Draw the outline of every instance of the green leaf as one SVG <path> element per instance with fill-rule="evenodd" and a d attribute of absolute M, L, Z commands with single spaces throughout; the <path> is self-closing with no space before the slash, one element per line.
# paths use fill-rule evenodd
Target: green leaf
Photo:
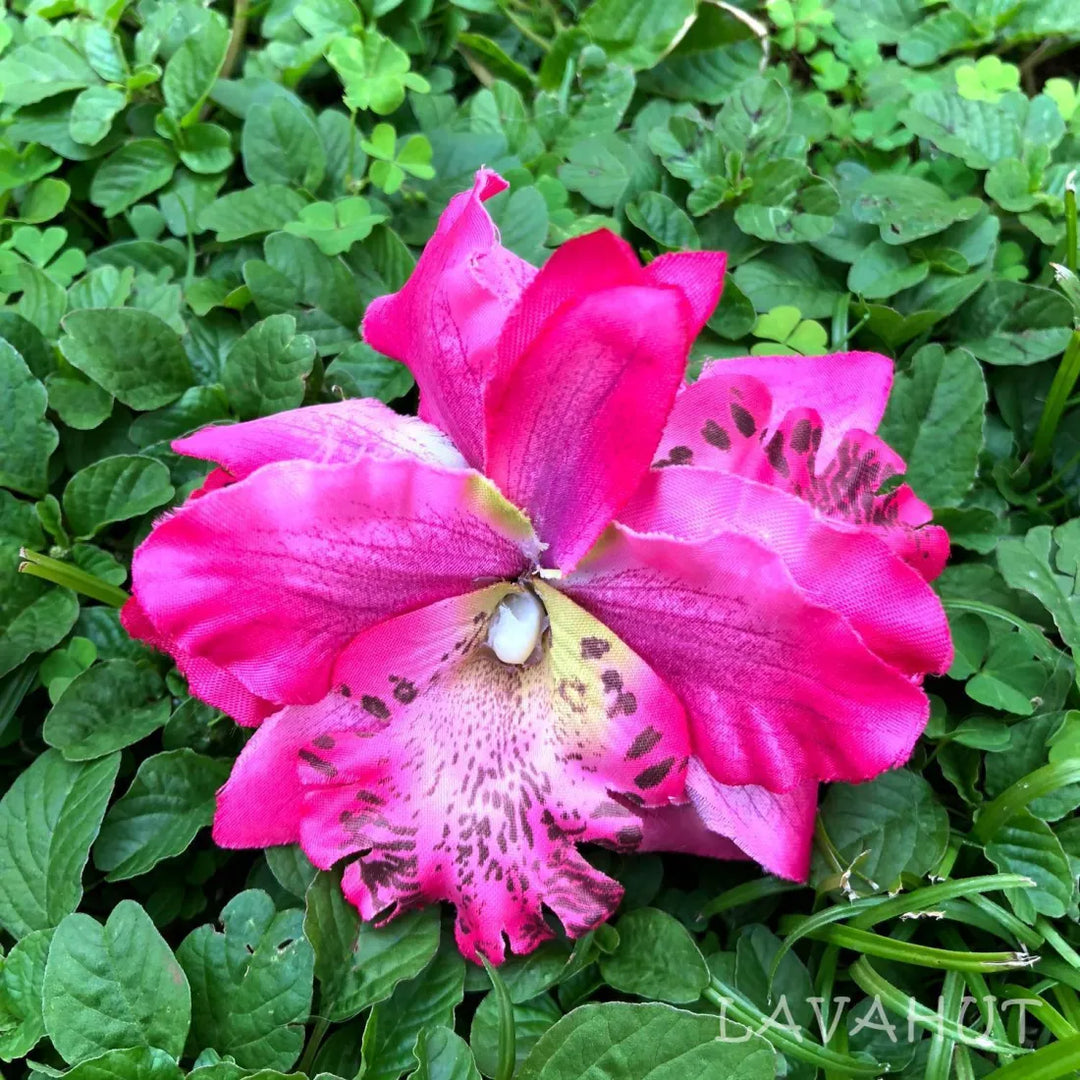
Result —
<path fill-rule="evenodd" d="M 230 771 L 228 762 L 200 755 L 186 747 L 154 755 L 142 761 L 130 786 L 123 796 L 109 809 L 94 848 L 94 862 L 99 869 L 107 872 L 107 881 L 119 881 L 146 873 L 162 860 L 175 856 L 185 851 L 199 830 L 211 824 L 214 813 L 216 791 L 226 780 Z"/>
<path fill-rule="evenodd" d="M 164 725 L 170 713 L 170 702 L 162 696 L 164 688 L 160 677 L 154 669 L 126 659 L 116 659 L 93 665 L 75 678 L 46 718 L 42 735 L 48 744 L 60 750 L 68 761 L 82 761 L 101 757 L 138 741 Z"/>
<path fill-rule="evenodd" d="M 176 166 L 176 155 L 168 144 L 158 139 L 144 138 L 131 141 L 113 152 L 97 170 L 90 185 L 90 200 L 103 211 L 106 217 L 113 217 L 168 183 L 172 177 Z"/>
<path fill-rule="evenodd" d="M 81 879 L 93 840 L 97 835 L 119 766 L 120 754 L 89 763 L 69 763 L 56 751 L 47 750 L 14 780 L 0 804 L 0 924 L 17 939 L 32 931 L 52 928 L 77 907 L 83 894 Z"/>
<path fill-rule="evenodd" d="M 1062 638 L 1071 649 L 1080 655 L 1080 517 L 1055 528 L 1043 524 L 1030 529 L 1023 538 L 1011 537 L 1000 542 L 997 551 L 998 566 L 1008 585 L 1035 596 L 1052 616 Z"/>
<path fill-rule="evenodd" d="M 414 978 L 431 962 L 439 947 L 440 931 L 438 909 L 433 907 L 405 913 L 381 927 L 361 921 L 355 907 L 342 896 L 339 878 L 335 874 L 321 873 L 307 890 L 304 930 L 315 951 L 315 973 L 320 983 L 322 1012 L 335 1023 L 352 1018 L 370 1006 L 388 998 L 400 982 Z"/>
<path fill-rule="evenodd" d="M 104 926 L 84 913 L 68 915 L 56 929 L 49 952 L 43 987 L 44 1016 L 47 1032 L 58 1053 L 71 1065 L 111 1050 L 140 1046 L 160 1049 L 176 1058 L 181 1055 L 191 1019 L 191 996 L 187 981 L 172 952 L 142 907 L 132 900 L 122 900 L 112 911 Z"/>
<path fill-rule="evenodd" d="M 127 99 L 123 92 L 109 87 L 93 86 L 82 91 L 73 102 L 70 117 L 69 128 L 72 139 L 79 143 L 90 146 L 100 143 L 110 131 L 114 117 L 125 107 Z"/>
<path fill-rule="evenodd" d="M 66 373 L 55 372 L 46 376 L 45 383 L 48 394 L 49 406 L 67 426 L 81 430 L 91 430 L 99 426 L 112 412 L 114 400 L 110 394 L 78 372 L 71 372 Z"/>
<path fill-rule="evenodd" d="M 70 363 L 131 408 L 142 410 L 156 409 L 174 400 L 193 383 L 194 377 L 177 333 L 163 320 L 153 313 L 137 309 L 117 308 L 75 311 L 68 314 L 63 321 L 64 336 L 59 341 L 60 350 Z"/>
<path fill-rule="evenodd" d="M 1058 291 L 1005 280 L 992 280 L 979 291 L 971 303 L 963 305 L 949 326 L 953 339 L 986 363 L 998 365 L 1030 365 L 1062 353 L 1072 332 L 1072 309 L 1067 299 Z"/>
<path fill-rule="evenodd" d="M 472 1052 L 467 1043 L 446 1026 L 435 1025 L 420 1030 L 413 1051 L 419 1067 L 411 1074 L 410 1080 L 481 1080 Z"/>
<path fill-rule="evenodd" d="M 63 36 L 46 33 L 16 47 L 0 60 L 0 84 L 3 88 L 5 104 L 15 107 L 31 104 L 53 96 L 99 83 L 99 78 L 74 45 Z"/>
<path fill-rule="evenodd" d="M 716 119 L 716 134 L 725 150 L 736 150 L 750 158 L 787 131 L 791 113 L 791 105 L 786 91 L 774 78 L 756 77 L 746 81 L 727 99 Z"/>
<path fill-rule="evenodd" d="M 161 86 L 166 104 L 178 123 L 185 128 L 194 122 L 222 67 L 229 44 L 230 30 L 224 18 L 218 12 L 210 11 L 209 17 L 196 33 L 189 35 L 171 57 L 165 69 Z"/>
<path fill-rule="evenodd" d="M 586 1005 L 574 1010 L 543 1035 L 517 1075 L 517 1080 L 617 1080 L 632 1077 L 636 1080 L 685 1080 L 692 1077 L 737 1077 L 741 1080 L 771 1080 L 775 1075 L 775 1055 L 770 1045 L 737 1024 L 716 1017 L 682 1011 L 663 1004 L 604 1003 Z"/>
<path fill-rule="evenodd" d="M 856 195 L 850 207 L 855 221 L 879 225 L 881 240 L 890 245 L 901 245 L 941 232 L 956 222 L 969 220 L 983 210 L 981 199 L 969 197 L 953 199 L 938 185 L 916 176 L 885 173 L 869 175 L 859 183 Z"/>
<path fill-rule="evenodd" d="M 1014 904 L 1022 915 L 1027 904 L 1029 909 L 1054 918 L 1063 917 L 1073 900 L 1075 879 L 1064 851 L 1050 827 L 1026 809 L 1013 815 L 1006 824 L 1000 827 L 985 848 L 986 856 L 1000 872 L 1024 874 L 1035 882 L 1035 886 L 1017 894 Z"/>
<path fill-rule="evenodd" d="M 302 936 L 302 912 L 294 909 L 277 912 L 268 894 L 252 889 L 236 895 L 222 911 L 223 934 L 204 924 L 186 937 L 176 954 L 192 986 L 192 1027 L 186 1052 L 195 1055 L 207 1046 L 232 1057 L 244 1068 L 289 1069 L 299 1056 L 304 1040 L 303 1027 L 311 1008 L 314 957 L 311 947 Z"/>
<path fill-rule="evenodd" d="M 140 455 L 118 455 L 101 459 L 76 473 L 65 487 L 62 500 L 64 512 L 74 535 L 79 539 L 90 538 L 109 524 L 140 516 L 169 501 L 175 495 L 168 469 L 156 459 Z"/>
<path fill-rule="evenodd" d="M 935 507 L 958 505 L 973 483 L 982 446 L 987 390 L 980 365 L 966 350 L 946 350 L 937 345 L 922 347 L 913 358 L 910 370 L 896 379 L 878 434 L 907 461 L 906 480 L 922 498 Z"/>
<path fill-rule="evenodd" d="M 4 959 L 0 971 L 0 1060 L 11 1061 L 25 1057 L 46 1033 L 42 1011 L 42 991 L 46 962 L 53 930 L 41 930 L 31 932 L 19 940 Z"/>
<path fill-rule="evenodd" d="M 855 864 L 859 874 L 883 889 L 891 888 L 904 872 L 920 877 L 936 866 L 944 852 L 949 833 L 947 814 L 925 779 L 907 769 L 897 769 L 883 774 L 868 783 L 858 785 L 836 784 L 830 787 L 822 803 L 821 816 L 825 831 L 838 851 L 846 867 Z"/>
<path fill-rule="evenodd" d="M 224 243 L 277 230 L 296 220 L 307 203 L 302 195 L 290 188 L 278 185 L 258 185 L 231 192 L 215 200 L 199 214 L 198 222 L 200 229 L 215 231 L 217 241 Z"/>
<path fill-rule="evenodd" d="M 874 240 L 861 251 L 852 264 L 847 279 L 848 288 L 865 299 L 882 299 L 919 284 L 928 276 L 930 268 L 927 262 L 913 260 L 906 249 L 890 245 L 880 240 Z"/>
<path fill-rule="evenodd" d="M 45 387 L 35 378 L 20 354 L 6 340 L 0 339 L 0 413 L 6 420 L 0 427 L 0 484 L 31 496 L 42 496 L 46 491 L 49 457 L 58 445 L 59 438 L 55 428 L 45 417 L 47 398 Z"/>
<path fill-rule="evenodd" d="M 542 1035 L 561 1018 L 562 1012 L 551 996 L 544 994 L 529 1001 L 512 1004 L 514 1021 L 515 1072 L 521 1066 Z M 499 1006 L 496 991 L 486 994 L 474 1013 L 470 1029 L 469 1042 L 478 1067 L 485 1076 L 498 1076 L 499 1046 Z"/>
<path fill-rule="evenodd" d="M 326 169 L 326 157 L 318 129 L 304 109 L 287 98 L 278 96 L 265 103 L 257 103 L 248 111 L 243 128 L 242 147 L 245 173 L 252 183 L 279 184 L 303 187 L 313 191 L 321 185 Z"/>
<path fill-rule="evenodd" d="M 600 959 L 600 973 L 608 984 L 621 992 L 678 1004 L 696 1002 L 709 982 L 709 971 L 697 946 L 684 926 L 670 914 L 655 908 L 641 908 L 629 912 L 618 920 L 615 927 L 619 935 L 619 946 L 614 952 Z"/>
<path fill-rule="evenodd" d="M 231 348 L 222 371 L 222 380 L 231 403 L 241 418 L 255 418 L 298 407 L 302 401 L 315 354 L 315 343 L 309 336 L 296 333 L 296 320 L 291 314 L 272 315 L 251 327 Z"/>
<path fill-rule="evenodd" d="M 414 378 L 406 366 L 379 353 L 362 341 L 349 346 L 326 369 L 324 380 L 327 387 L 339 387 L 346 397 L 372 397 L 385 402 L 390 402 L 407 394 L 414 386 Z"/>
<path fill-rule="evenodd" d="M 430 88 L 428 82 L 417 74 L 410 71 L 408 54 L 392 41 L 374 29 L 368 29 L 353 37 L 336 37 L 326 51 L 326 58 L 339 75 L 345 87 L 344 102 L 349 109 L 370 110 L 380 115 L 387 115 L 393 112 L 404 102 L 406 88 L 425 94 Z"/>
<path fill-rule="evenodd" d="M 696 6 L 694 0 L 673 0 L 660 4 L 647 0 L 596 0 L 586 10 L 580 25 L 591 40 L 602 46 L 609 58 L 642 69 L 651 68 L 672 45 L 694 17 Z"/>
<path fill-rule="evenodd" d="M 1005 158 L 995 163 L 987 174 L 985 181 L 986 193 L 1005 210 L 1019 213 L 1032 209 L 1037 203 L 1037 183 L 1033 185 L 1033 181 L 1025 164 L 1017 158 Z"/>
<path fill-rule="evenodd" d="M 594 135 L 576 142 L 569 150 L 566 164 L 559 167 L 559 178 L 568 189 L 579 192 L 594 206 L 612 208 L 618 203 L 629 183 L 632 169 L 632 150 L 615 135 Z"/>
<path fill-rule="evenodd" d="M 348 197 L 332 203 L 321 202 L 308 205 L 301 210 L 299 220 L 287 223 L 284 230 L 294 235 L 305 236 L 313 240 L 325 255 L 334 256 L 347 252 L 353 245 L 369 236 L 375 225 L 387 220 L 385 214 L 372 213 L 370 205 L 366 199 L 359 197 Z"/>
<path fill-rule="evenodd" d="M 414 979 L 398 984 L 390 998 L 374 1006 L 364 1029 L 362 1049 L 363 1064 L 362 1069 L 365 1080 L 395 1080 L 412 1064 L 414 1046 L 420 1031 L 432 1025 L 453 1027 L 455 1009 L 464 996 L 465 963 L 455 947 L 449 947 L 440 951 L 424 971 Z"/>
<path fill-rule="evenodd" d="M 63 1074 L 65 1080 L 183 1080 L 184 1073 L 169 1054 L 162 1050 L 143 1047 L 135 1047 L 110 1051 L 100 1056 L 82 1062 Z"/>
<path fill-rule="evenodd" d="M 631 223 L 663 247 L 674 250 L 698 249 L 701 245 L 691 218 L 671 199 L 658 192 L 646 191 L 626 206 L 626 214 Z"/>

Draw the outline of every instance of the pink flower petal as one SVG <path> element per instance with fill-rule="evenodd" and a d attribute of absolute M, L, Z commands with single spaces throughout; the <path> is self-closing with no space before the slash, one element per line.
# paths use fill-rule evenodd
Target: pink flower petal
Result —
<path fill-rule="evenodd" d="M 811 407 L 819 413 L 824 425 L 824 435 L 819 452 L 819 460 L 828 460 L 845 432 L 853 428 L 875 431 L 885 410 L 893 378 L 893 363 L 888 357 L 869 352 L 847 352 L 815 357 L 792 356 L 752 357 L 715 360 L 705 365 L 699 383 L 715 376 L 750 376 L 764 383 L 772 397 L 774 425 L 790 410 L 801 407 Z"/>
<path fill-rule="evenodd" d="M 737 846 L 771 873 L 790 880 L 805 881 L 808 875 L 817 804 L 817 782 L 812 779 L 785 792 L 777 793 L 760 786 L 732 786 L 719 783 L 697 759 L 691 759 L 688 770 L 687 785 L 692 804 L 705 826 L 711 831 L 730 838 Z"/>
<path fill-rule="evenodd" d="M 345 869 L 344 890 L 366 918 L 384 920 L 410 907 L 447 898 L 457 906 L 456 937 L 466 957 L 502 960 L 505 938 L 514 952 L 526 952 L 551 935 L 540 905 L 553 910 L 574 937 L 608 917 L 621 897 L 621 887 L 591 868 L 575 849 L 584 840 L 632 851 L 641 840 L 641 824 L 632 807 L 662 805 L 682 796 L 688 743 L 683 708 L 663 683 L 613 634 L 568 599 L 541 583 L 536 586 L 550 619 L 550 642 L 535 666 L 505 666 L 485 647 L 489 618 L 498 602 L 516 586 L 504 584 L 434 604 L 374 627 L 359 636 L 335 667 L 332 693 L 321 703 L 282 711 L 282 753 L 263 742 L 261 769 L 241 770 L 246 752 L 222 795 L 218 833 L 261 844 L 263 834 L 243 821 L 243 804 L 256 805 L 275 783 L 288 792 L 289 809 L 274 816 L 283 822 L 297 811 L 286 758 L 304 789 L 299 838 L 311 860 L 324 868 L 355 852 L 360 856 Z"/>
<path fill-rule="evenodd" d="M 678 290 L 620 287 L 589 295 L 552 318 L 512 372 L 489 385 L 486 471 L 510 500 L 527 511 L 541 539 L 551 546 L 544 556 L 546 564 L 567 568 L 574 565 L 632 493 L 652 459 L 661 428 L 682 377 L 689 345 L 687 303 Z"/>
<path fill-rule="evenodd" d="M 659 532 L 689 539 L 702 539 L 719 532 L 737 532 L 752 538 L 780 556 L 796 582 L 811 602 L 843 615 L 867 645 L 884 660 L 912 676 L 945 672 L 952 660 L 949 626 L 941 602 L 919 575 L 892 554 L 882 532 L 872 533 L 818 516 L 810 504 L 782 490 L 739 476 L 695 468 L 652 470 L 619 519 L 637 532 Z"/>
<path fill-rule="evenodd" d="M 692 307 L 691 336 L 696 337 L 712 314 L 720 298 L 722 281 L 726 264 L 726 253 L 702 251 L 698 252 L 674 252 L 661 255 L 650 263 L 645 270 L 645 278 L 650 284 L 674 286 L 681 289 Z"/>
<path fill-rule="evenodd" d="M 733 472 L 770 482 L 774 471 L 764 458 L 760 443 L 761 435 L 768 425 L 771 411 L 771 396 L 763 383 L 749 376 L 713 374 L 709 379 L 698 381 L 680 392 L 669 414 L 659 445 L 656 466 L 691 465 Z"/>
<path fill-rule="evenodd" d="M 736 474 L 794 493 L 824 514 L 874 532 L 928 582 L 940 573 L 948 556 L 948 537 L 942 528 L 926 526 L 933 514 L 906 485 L 884 495 L 877 494 L 883 483 L 905 470 L 904 461 L 877 436 L 859 428 L 829 429 L 815 398 L 787 409 L 784 405 L 805 388 L 790 357 L 711 362 L 700 380 L 679 393 L 662 435 L 655 467 L 694 466 Z M 870 401 L 860 413 L 876 425 L 881 395 L 887 394 L 892 364 L 876 354 L 841 354 L 837 357 L 793 358 L 797 363 L 808 362 L 809 373 L 833 370 L 824 362 L 836 360 L 836 377 L 853 367 L 856 358 L 868 358 Z M 843 418 L 860 415 L 858 404 L 835 392 L 825 400 L 826 415 Z M 795 390 L 782 384 L 784 372 L 792 374 Z M 755 376 L 759 361 L 769 384 Z"/>
<path fill-rule="evenodd" d="M 867 779 L 906 760 L 927 719 L 929 703 L 919 687 L 868 649 L 841 615 L 809 602 L 777 555 L 748 537 L 723 533 L 698 542 L 642 535 L 619 525 L 608 531 L 582 565 L 560 585 L 636 651 L 681 698 L 689 713 L 694 751 L 718 782 L 787 791 L 813 779 L 857 781 Z"/>
<path fill-rule="evenodd" d="M 326 693 L 334 660 L 359 631 L 390 616 L 472 589 L 478 580 L 514 578 L 528 566 L 537 549 L 527 522 L 482 477 L 470 471 L 446 471 L 411 460 L 368 458 L 353 464 L 321 465 L 297 460 L 266 465 L 242 481 L 196 499 L 160 523 L 135 553 L 132 576 L 140 604 L 159 635 L 182 653 L 206 659 L 239 680 L 256 695 L 278 703 L 317 702 Z"/>
<path fill-rule="evenodd" d="M 695 757 L 688 764 L 687 787 L 691 802 L 678 806 L 641 811 L 644 824 L 644 838 L 639 851 L 673 851 L 724 859 L 753 859 L 771 873 L 790 880 L 805 881 L 808 876 L 817 804 L 817 784 L 814 780 L 780 794 L 759 786 L 731 786 L 718 783 Z"/>
<path fill-rule="evenodd" d="M 362 328 L 364 338 L 372 347 L 409 365 L 421 390 L 421 415 L 447 433 L 471 465 L 481 465 L 484 445 L 482 386 L 488 359 L 509 311 L 535 274 L 534 268 L 501 247 L 497 230 L 481 202 L 505 188 L 507 183 L 491 170 L 480 169 L 471 190 L 453 197 L 407 284 L 398 293 L 375 300 L 367 309 Z"/>
<path fill-rule="evenodd" d="M 464 467 L 464 460 L 441 431 L 415 418 L 399 415 L 382 403 L 372 399 L 352 399 L 334 403 L 305 407 L 238 424 L 207 426 L 172 443 L 176 453 L 215 462 L 234 480 L 242 479 L 267 463 L 291 460 L 305 460 L 325 464 L 347 464 L 365 457 L 407 457 L 439 466 Z M 208 481 L 203 492 L 223 485 Z"/>
<path fill-rule="evenodd" d="M 192 694 L 232 717 L 238 724 L 255 728 L 277 707 L 253 694 L 230 674 L 203 658 L 194 656 L 181 650 L 175 642 L 160 635 L 142 609 L 136 596 L 132 596 L 121 609 L 121 622 L 130 635 L 158 650 L 172 656 L 178 668 L 185 676 Z"/>

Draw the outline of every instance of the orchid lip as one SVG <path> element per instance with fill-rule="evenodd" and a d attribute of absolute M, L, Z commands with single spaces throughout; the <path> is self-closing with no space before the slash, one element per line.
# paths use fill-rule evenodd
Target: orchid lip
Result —
<path fill-rule="evenodd" d="M 487 643 L 498 659 L 508 665 L 525 665 L 537 652 L 549 621 L 544 605 L 532 590 L 526 588 L 508 594 L 497 606 L 490 621 Z"/>

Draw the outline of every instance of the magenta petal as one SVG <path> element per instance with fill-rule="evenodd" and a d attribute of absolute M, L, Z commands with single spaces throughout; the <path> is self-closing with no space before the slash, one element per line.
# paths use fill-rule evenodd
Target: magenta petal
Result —
<path fill-rule="evenodd" d="M 489 387 L 486 472 L 510 500 L 527 511 L 541 539 L 551 546 L 544 557 L 547 566 L 572 567 L 632 493 L 652 459 L 664 421 L 682 378 L 688 347 L 688 304 L 678 290 L 629 286 L 597 292 L 554 315 L 514 369 Z"/>
<path fill-rule="evenodd" d="M 692 312 L 690 327 L 691 337 L 696 337 L 712 314 L 720 297 L 727 255 L 720 252 L 699 251 L 695 252 L 675 252 L 663 254 L 650 263 L 645 271 L 645 279 L 652 284 L 674 286 L 680 288 L 690 304 Z"/>
<path fill-rule="evenodd" d="M 453 197 L 407 284 L 397 293 L 376 299 L 367 309 L 362 328 L 364 338 L 372 347 L 409 365 L 421 391 L 421 415 L 447 433 L 471 465 L 482 464 L 484 437 L 482 395 L 487 361 L 509 311 L 536 272 L 534 268 L 500 246 L 497 230 L 481 202 L 506 188 L 506 183 L 490 169 L 479 170 L 472 189 Z"/>
<path fill-rule="evenodd" d="M 368 458 L 353 464 L 321 465 L 297 460 L 266 465 L 238 483 L 198 498 L 161 522 L 135 553 L 132 576 L 140 604 L 159 634 L 181 654 L 203 658 L 238 679 L 254 694 L 281 704 L 317 701 L 326 693 L 334 660 L 359 631 L 390 616 L 472 589 L 478 579 L 514 578 L 527 567 L 536 550 L 528 524 L 482 477 L 470 471 L 446 471 L 411 460 Z"/>
<path fill-rule="evenodd" d="M 716 376 L 751 376 L 767 386 L 773 402 L 772 423 L 774 427 L 790 410 L 802 407 L 812 408 L 819 413 L 824 424 L 824 436 L 819 452 L 819 460 L 828 461 L 845 432 L 853 428 L 874 432 L 884 412 L 893 379 L 893 363 L 888 357 L 869 352 L 848 352 L 815 357 L 792 356 L 752 357 L 713 361 L 705 365 L 699 383 Z"/>
<path fill-rule="evenodd" d="M 763 456 L 760 439 L 769 422 L 772 400 L 768 390 L 758 379 L 743 375 L 714 375 L 709 378 L 700 380 L 679 392 L 667 419 L 659 445 L 657 466 L 693 465 L 736 473 L 770 482 L 774 471 Z"/>
<path fill-rule="evenodd" d="M 683 794 L 688 743 L 683 708 L 662 682 L 622 642 L 575 604 L 542 584 L 537 586 L 551 622 L 550 643 L 534 666 L 514 667 L 499 663 L 485 644 L 491 612 L 515 586 L 504 584 L 428 606 L 375 627 L 359 636 L 335 668 L 332 693 L 323 703 L 285 711 L 301 718 L 309 741 L 299 746 L 291 728 L 283 737 L 304 790 L 300 839 L 313 863 L 326 867 L 355 852 L 342 884 L 365 918 L 384 920 L 408 908 L 446 898 L 456 904 L 456 937 L 466 957 L 502 960 L 505 938 L 514 952 L 526 952 L 551 935 L 541 905 L 556 912 L 571 936 L 578 936 L 608 917 L 621 897 L 621 887 L 590 867 L 574 848 L 587 840 L 630 851 L 641 841 L 641 823 L 631 806 L 664 805 Z M 263 789 L 248 789 L 249 802 Z"/>
<path fill-rule="evenodd" d="M 618 525 L 607 532 L 579 569 L 562 583 L 566 592 L 610 627 L 679 694 L 688 710 L 694 751 L 718 782 L 787 791 L 813 779 L 863 781 L 906 760 L 928 717 L 927 697 L 917 685 L 871 652 L 841 615 L 809 602 L 778 556 L 750 538 L 727 533 L 696 541 L 642 535 Z"/>
<path fill-rule="evenodd" d="M 447 467 L 464 467 L 464 460 L 441 431 L 415 418 L 400 415 L 374 399 L 352 399 L 341 402 L 305 407 L 238 424 L 207 426 L 172 443 L 176 453 L 216 462 L 235 480 L 242 479 L 261 466 L 278 461 L 303 460 L 326 464 L 347 464 L 366 456 L 405 457 Z M 209 481 L 203 492 L 213 489 Z"/>
<path fill-rule="evenodd" d="M 666 807 L 638 810 L 642 823 L 643 839 L 638 851 L 643 852 L 655 851 L 695 855 L 710 858 L 730 860 L 745 860 L 750 857 L 729 838 L 711 830 L 704 823 L 691 801 Z"/>
<path fill-rule="evenodd" d="M 232 717 L 239 725 L 257 727 L 277 706 L 254 695 L 233 676 L 204 658 L 194 656 L 181 650 L 176 644 L 159 633 L 145 614 L 136 596 L 132 596 L 121 610 L 121 623 L 132 637 L 144 641 L 153 648 L 171 655 L 180 671 L 185 675 L 192 694 Z"/>
<path fill-rule="evenodd" d="M 872 532 L 820 517 L 808 503 L 780 489 L 738 476 L 693 467 L 651 471 L 619 519 L 635 531 L 666 533 L 688 539 L 702 539 L 719 532 L 740 532 L 776 552 L 810 601 L 843 615 L 864 641 L 881 658 L 912 676 L 943 672 L 951 665 L 952 651 L 948 623 L 940 600 L 918 573 L 894 555 L 881 531 Z"/>
<path fill-rule="evenodd" d="M 687 786 L 692 805 L 708 830 L 731 839 L 739 848 L 773 874 L 793 881 L 805 881 L 808 875 L 817 804 L 817 782 L 813 780 L 800 784 L 788 791 L 777 793 L 760 786 L 732 786 L 719 783 L 696 758 L 691 760 L 688 770 Z"/>

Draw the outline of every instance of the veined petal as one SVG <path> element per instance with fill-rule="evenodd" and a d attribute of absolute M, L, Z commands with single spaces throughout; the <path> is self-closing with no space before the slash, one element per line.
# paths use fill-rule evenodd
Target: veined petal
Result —
<path fill-rule="evenodd" d="M 131 636 L 172 657 L 180 671 L 186 677 L 192 694 L 229 715 L 242 726 L 256 727 L 278 707 L 252 693 L 233 676 L 204 658 L 193 656 L 180 649 L 175 642 L 160 635 L 142 609 L 137 596 L 132 596 L 122 608 L 120 618 L 123 625 Z"/>
<path fill-rule="evenodd" d="M 537 271 L 500 245 L 498 231 L 481 203 L 508 186 L 494 171 L 479 169 L 472 189 L 453 197 L 406 285 L 398 293 L 375 300 L 367 309 L 361 331 L 370 346 L 409 365 L 422 392 L 420 414 L 448 434 L 470 464 L 482 465 L 484 439 L 483 382 L 488 359 L 511 308 Z"/>
<path fill-rule="evenodd" d="M 917 572 L 894 556 L 883 536 L 820 516 L 810 504 L 780 489 L 735 475 L 696 468 L 652 470 L 619 518 L 636 532 L 665 533 L 688 539 L 702 539 L 719 532 L 737 532 L 752 538 L 779 555 L 808 600 L 845 616 L 862 640 L 883 659 L 911 676 L 944 672 L 951 663 L 952 651 L 948 623 L 940 600 Z"/>
<path fill-rule="evenodd" d="M 767 386 L 772 399 L 774 425 L 791 409 L 810 406 L 820 414 L 825 427 L 818 460 L 828 461 L 846 431 L 855 428 L 874 432 L 883 416 L 893 379 L 893 363 L 889 358 L 876 353 L 854 351 L 815 357 L 792 356 L 750 357 L 714 360 L 704 366 L 699 383 L 705 383 L 714 376 L 751 376 Z"/>
<path fill-rule="evenodd" d="M 537 548 L 527 521 L 484 479 L 470 470 L 445 471 L 413 460 L 368 458 L 353 464 L 323 465 L 297 460 L 266 465 L 242 481 L 200 497 L 160 523 L 135 553 L 132 579 L 143 610 L 159 635 L 182 653 L 204 659 L 231 674 L 256 695 L 280 704 L 314 702 L 325 695 L 334 661 L 358 632 L 393 615 L 473 589 L 478 581 L 514 578 L 532 563 Z"/>
<path fill-rule="evenodd" d="M 760 786 L 734 786 L 717 783 L 697 758 L 691 758 L 687 772 L 687 788 L 690 801 L 684 805 L 642 811 L 644 838 L 639 851 L 676 851 L 723 859 L 753 859 L 771 873 L 790 880 L 805 881 L 808 875 L 817 805 L 817 784 L 815 780 L 778 794 Z"/>
<path fill-rule="evenodd" d="M 208 426 L 171 443 L 175 453 L 211 461 L 222 467 L 233 480 L 240 480 L 264 465 L 278 461 L 303 460 L 325 464 L 348 464 L 367 456 L 410 458 L 443 467 L 465 467 L 465 461 L 441 431 L 414 417 L 401 416 L 382 403 L 372 399 L 352 399 L 297 409 L 233 425 Z"/>
<path fill-rule="evenodd" d="M 607 917 L 621 898 L 621 887 L 591 868 L 575 850 L 578 842 L 593 841 L 632 851 L 642 838 L 636 808 L 682 799 L 688 743 L 683 706 L 649 668 L 606 628 L 572 602 L 541 583 L 536 586 L 550 620 L 550 638 L 535 665 L 503 665 L 485 644 L 491 617 L 500 600 L 519 586 L 504 583 L 428 606 L 373 627 L 358 637 L 335 666 L 332 693 L 316 705 L 291 707 L 274 716 L 248 745 L 220 799 L 216 834 L 224 842 L 259 844 L 298 836 L 313 863 L 326 867 L 356 852 L 344 875 L 344 890 L 366 918 L 386 919 L 407 908 L 447 898 L 457 906 L 457 940 L 466 956 L 502 960 L 505 936 L 514 952 L 526 952 L 551 934 L 540 905 L 555 911 L 571 935 L 578 936 Z M 264 803 L 273 807 L 274 832 L 252 820 Z"/>
<path fill-rule="evenodd" d="M 776 554 L 748 537 L 727 533 L 696 541 L 641 534 L 614 525 L 578 569 L 559 586 L 615 632 L 649 664 L 681 698 L 689 715 L 694 752 L 720 784 L 761 785 L 782 792 L 812 780 L 863 781 L 906 760 L 928 717 L 928 702 L 920 687 L 871 652 L 841 615 L 810 602 Z"/>
<path fill-rule="evenodd" d="M 552 317 L 514 369 L 490 384 L 487 399 L 488 434 L 486 472 L 512 502 L 526 510 L 540 537 L 550 545 L 544 556 L 547 565 L 570 569 L 580 558 L 635 489 L 651 460 L 666 416 L 682 378 L 689 346 L 689 305 L 679 290 L 626 286 L 591 294 Z"/>

